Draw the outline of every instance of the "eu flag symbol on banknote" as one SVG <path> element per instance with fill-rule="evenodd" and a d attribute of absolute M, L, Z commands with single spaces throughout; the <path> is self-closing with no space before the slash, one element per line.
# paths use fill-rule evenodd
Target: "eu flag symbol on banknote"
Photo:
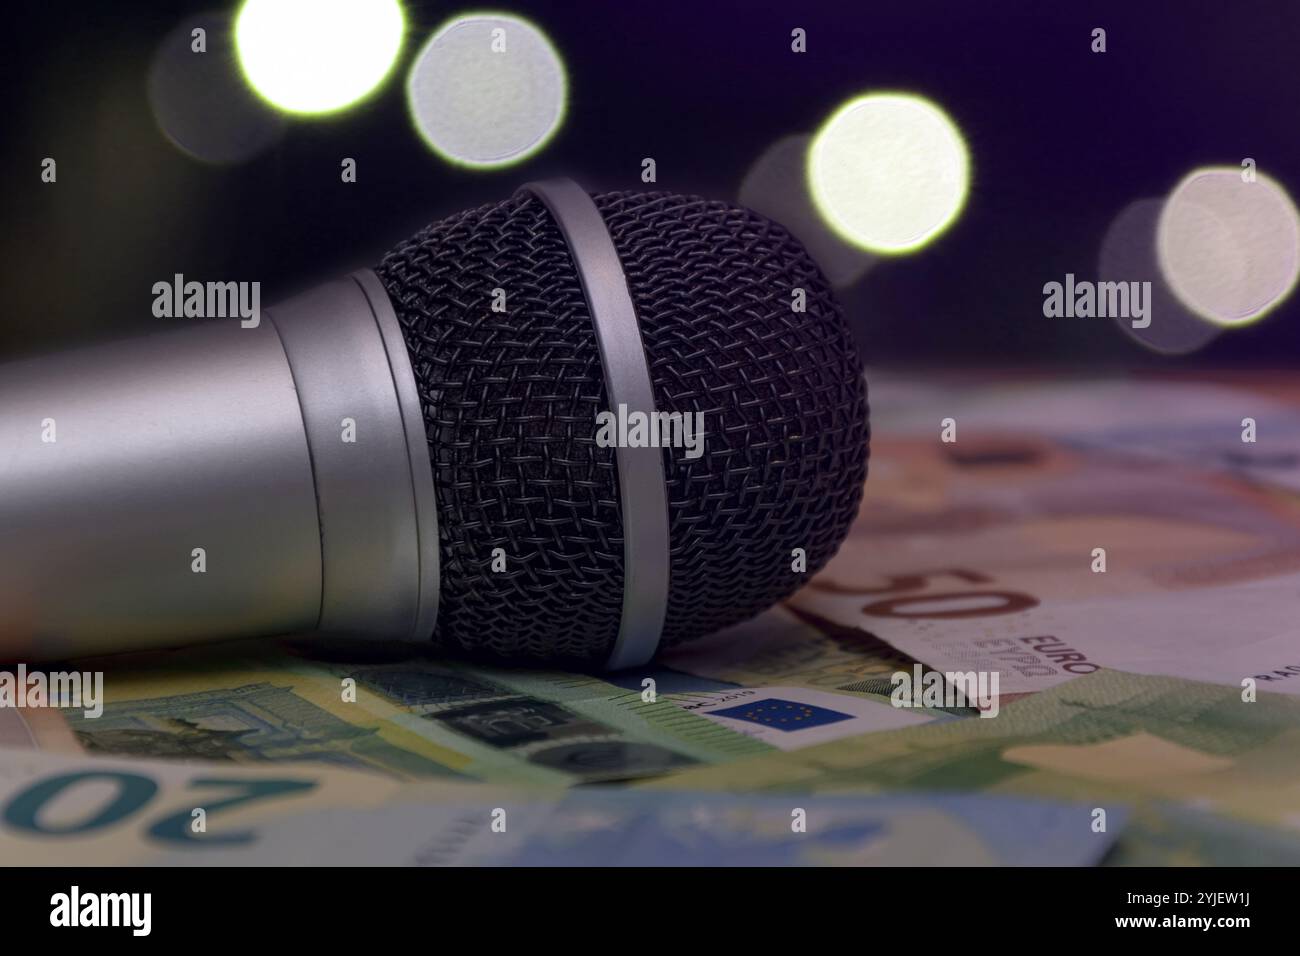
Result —
<path fill-rule="evenodd" d="M 850 719 L 851 715 L 827 708 L 776 698 L 766 698 L 734 707 L 713 711 L 714 715 L 770 726 L 783 731 L 793 731 L 830 724 Z"/>

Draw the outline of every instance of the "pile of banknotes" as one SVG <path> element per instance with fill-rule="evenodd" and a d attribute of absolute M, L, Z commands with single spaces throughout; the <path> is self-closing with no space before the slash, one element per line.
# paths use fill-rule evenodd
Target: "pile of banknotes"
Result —
<path fill-rule="evenodd" d="M 873 380 L 873 461 L 861 518 L 835 560 L 790 602 L 738 627 L 672 650 L 642 671 L 604 675 L 489 667 L 406 647 L 282 639 L 71 662 L 68 667 L 106 674 L 100 715 L 69 708 L 0 708 L 0 861 L 23 864 L 777 865 L 782 864 L 1300 864 L 1300 388 L 1281 376 L 1215 380 L 1027 380 L 987 375 Z"/>

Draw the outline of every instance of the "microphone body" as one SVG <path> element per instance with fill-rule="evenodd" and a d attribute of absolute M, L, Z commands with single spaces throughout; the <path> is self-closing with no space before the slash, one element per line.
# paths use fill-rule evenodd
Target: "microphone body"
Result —
<path fill-rule="evenodd" d="M 439 221 L 391 251 L 380 264 L 263 311 L 256 326 L 212 320 L 138 339 L 0 366 L 0 660 L 35 661 L 233 638 L 307 633 L 422 641 L 511 661 L 619 668 L 642 665 L 660 648 L 741 621 L 791 594 L 833 556 L 856 514 L 866 470 L 868 431 L 862 364 L 826 281 L 801 246 L 778 226 L 738 206 L 669 194 L 586 193 L 567 179 L 527 185 L 514 198 Z M 651 422 L 649 440 L 601 441 L 597 420 L 612 413 Z M 686 449 L 654 441 L 656 424 L 689 419 L 702 422 L 701 443 Z"/>
<path fill-rule="evenodd" d="M 215 320 L 131 340 L 0 366 L 0 645 L 7 660 L 44 660 L 220 639 L 314 631 L 395 639 L 427 638 L 434 630 L 438 595 L 437 536 L 430 462 L 409 356 L 387 296 L 372 271 L 329 283 L 263 313 L 256 327 Z"/>

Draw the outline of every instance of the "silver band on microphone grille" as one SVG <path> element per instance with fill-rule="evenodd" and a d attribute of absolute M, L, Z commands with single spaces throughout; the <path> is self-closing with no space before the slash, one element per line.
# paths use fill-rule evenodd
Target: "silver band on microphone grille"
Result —
<path fill-rule="evenodd" d="M 414 505 L 418 555 L 419 593 L 411 635 L 413 640 L 428 640 L 435 630 L 440 598 L 440 561 L 436 498 L 425 425 L 409 352 L 391 302 L 382 284 L 372 270 L 364 269 L 352 274 L 370 306 L 388 358 L 390 372 L 397 396 L 407 448 Z"/>
<path fill-rule="evenodd" d="M 323 568 L 318 631 L 379 639 L 422 640 L 434 633 L 439 599 L 439 563 L 436 502 L 426 434 L 409 354 L 389 298 L 374 273 L 364 269 L 267 310 L 266 316 L 277 332 L 292 375 L 309 451 L 319 523 L 319 559 Z M 355 431 L 351 445 L 341 440 L 340 429 L 349 421 Z"/>
<path fill-rule="evenodd" d="M 591 197 L 571 179 L 557 179 L 526 184 L 519 190 L 536 196 L 549 209 L 568 245 L 588 304 L 602 361 L 607 399 L 616 414 L 620 406 L 652 416 L 655 410 L 653 388 L 635 311 L 618 254 L 601 215 Z M 616 450 L 624 539 L 624 589 L 619 634 L 605 667 L 616 670 L 649 662 L 657 650 L 666 613 L 670 579 L 668 506 L 662 452 L 659 447 L 624 447 L 621 443 Z"/>

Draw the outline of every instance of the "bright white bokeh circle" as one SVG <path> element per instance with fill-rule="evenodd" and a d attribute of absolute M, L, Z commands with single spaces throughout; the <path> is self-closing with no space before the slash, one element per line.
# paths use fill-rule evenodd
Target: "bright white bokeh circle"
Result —
<path fill-rule="evenodd" d="M 1149 197 L 1133 201 L 1116 216 L 1104 236 L 1099 255 L 1097 277 L 1100 282 L 1150 282 L 1147 303 L 1149 324 L 1134 328 L 1132 316 L 1124 314 L 1114 316 L 1117 327 L 1130 339 L 1149 351 L 1166 355 L 1186 355 L 1203 348 L 1224 332 L 1223 327 L 1193 313 L 1173 293 L 1158 264 L 1156 247 L 1158 221 L 1165 204 L 1165 197 Z"/>
<path fill-rule="evenodd" d="M 902 93 L 877 93 L 858 97 L 841 106 L 814 136 L 808 152 L 808 185 L 817 208 L 830 227 L 847 242 L 876 253 L 899 254 L 919 249 L 945 230 L 959 216 L 969 189 L 969 152 L 958 128 L 942 109 L 923 97 Z"/>
<path fill-rule="evenodd" d="M 1182 180 L 1166 200 L 1157 226 L 1157 251 L 1161 273 L 1181 303 L 1200 317 L 1222 326 L 1242 326 L 1260 318 L 1289 295 L 1300 274 L 1300 214 L 1282 186 L 1264 174 L 1256 174 L 1253 182 L 1243 180 L 1242 170 L 1232 166 L 1197 169 Z"/>
<path fill-rule="evenodd" d="M 398 0 L 246 0 L 235 21 L 235 42 L 241 68 L 250 86 L 269 103 L 289 113 L 326 114 L 352 105 L 374 90 L 391 70 L 401 47 L 405 30 L 404 14 Z"/>
<path fill-rule="evenodd" d="M 740 204 L 782 225 L 801 241 L 834 288 L 846 288 L 860 279 L 878 258 L 858 247 L 848 243 L 830 229 L 816 209 L 809 191 L 806 169 L 810 136 L 805 134 L 785 136 L 767 148 L 750 167 L 741 184 L 737 197 Z"/>
<path fill-rule="evenodd" d="M 522 161 L 543 148 L 560 126 L 566 109 L 567 81 L 564 65 L 556 49 L 538 27 L 519 17 L 502 14 L 474 14 L 457 17 L 438 29 L 418 54 L 407 81 L 408 104 L 414 125 L 428 145 L 449 162 L 472 167 L 502 167 Z"/>

